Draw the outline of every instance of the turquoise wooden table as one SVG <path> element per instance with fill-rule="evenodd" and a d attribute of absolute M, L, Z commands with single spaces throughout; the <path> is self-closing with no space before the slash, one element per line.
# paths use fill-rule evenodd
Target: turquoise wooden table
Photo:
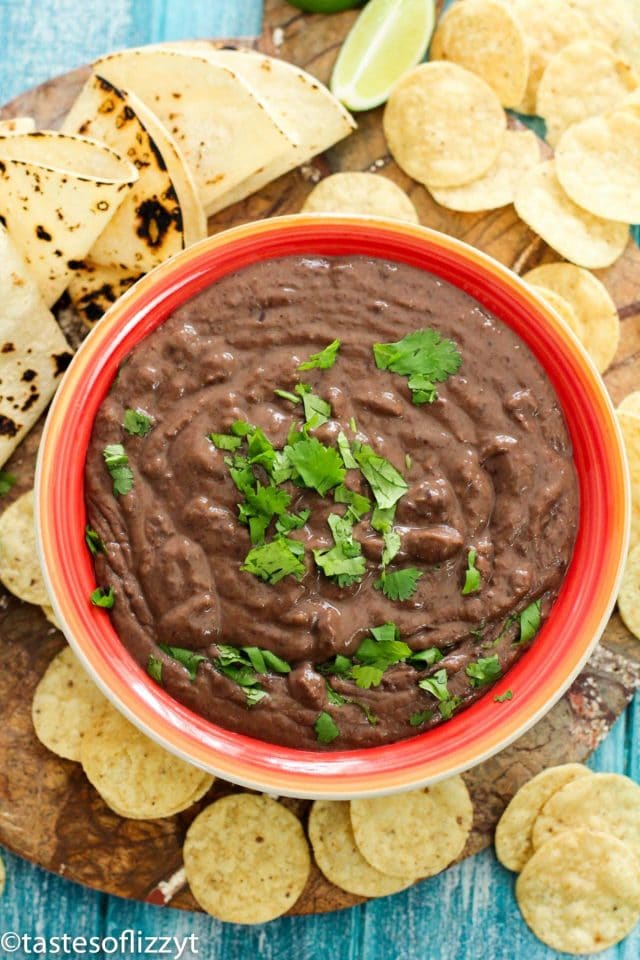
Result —
<path fill-rule="evenodd" d="M 557 955 L 531 935 L 521 918 L 513 894 L 513 875 L 502 869 L 488 851 L 404 893 L 338 913 L 309 917 L 285 918 L 263 927 L 242 927 L 220 923 L 208 917 L 129 902 L 87 891 L 4 853 L 8 884 L 0 905 L 0 934 L 11 930 L 34 937 L 74 936 L 117 938 L 125 931 L 133 931 L 122 951 L 115 939 L 106 939 L 101 953 L 82 953 L 81 946 L 66 956 L 127 957 L 160 956 L 230 960 L 290 958 L 294 960 L 546 960 Z M 261 28 L 261 0 L 102 0 L 0 0 L 0 103 L 43 80 L 92 59 L 113 47 L 192 37 L 255 35 Z M 593 769 L 625 773 L 640 781 L 640 700 L 638 696 L 589 763 Z M 622 944 L 600 955 L 605 960 L 637 960 L 640 956 L 640 927 Z M 164 950 L 160 939 L 145 952 L 135 949 L 136 937 L 177 937 L 178 949 Z M 36 955 L 0 949 L 0 960 Z M 45 956 L 55 956 L 53 945 Z"/>

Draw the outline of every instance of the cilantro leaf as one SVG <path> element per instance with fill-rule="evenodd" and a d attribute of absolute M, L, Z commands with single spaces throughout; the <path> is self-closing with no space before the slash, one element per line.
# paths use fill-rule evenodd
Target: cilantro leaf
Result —
<path fill-rule="evenodd" d="M 390 532 L 393 526 L 395 519 L 396 507 L 395 506 L 383 509 L 378 506 L 374 507 L 371 523 L 373 529 L 384 534 Z"/>
<path fill-rule="evenodd" d="M 309 518 L 311 512 L 309 509 L 305 509 L 298 514 L 292 513 L 284 513 L 277 518 L 275 526 L 278 533 L 283 535 L 288 533 L 295 529 L 299 529 L 304 526 Z"/>
<path fill-rule="evenodd" d="M 106 591 L 102 587 L 98 587 L 91 593 L 90 598 L 91 603 L 95 606 L 107 609 L 113 608 L 115 601 L 115 594 L 112 587 L 109 587 Z"/>
<path fill-rule="evenodd" d="M 225 434 L 211 433 L 207 435 L 207 437 L 217 449 L 228 451 L 236 451 L 242 444 L 242 438 L 236 436 Z"/>
<path fill-rule="evenodd" d="M 525 643 L 532 639 L 536 634 L 540 628 L 541 622 L 541 601 L 538 599 L 531 604 L 522 611 L 519 616 L 520 626 L 520 634 L 519 643 Z"/>
<path fill-rule="evenodd" d="M 337 443 L 345 468 L 350 469 L 358 469 L 358 464 L 353 455 L 349 441 L 343 431 L 339 432 L 337 440 Z"/>
<path fill-rule="evenodd" d="M 386 664 L 383 661 L 381 665 L 371 664 L 355 665 L 352 670 L 352 676 L 355 680 L 358 687 L 362 689 L 369 689 L 373 686 L 377 686 L 381 683 L 384 672 L 386 668 Z"/>
<path fill-rule="evenodd" d="M 387 598 L 393 601 L 405 601 L 411 598 L 415 593 L 419 579 L 423 576 L 423 572 L 414 567 L 410 567 L 394 571 L 390 573 L 383 571 L 382 575 L 374 584 L 374 588 L 381 591 Z"/>
<path fill-rule="evenodd" d="M 509 689 L 501 695 L 494 695 L 494 702 L 498 702 L 501 703 L 512 699 L 513 695 L 512 691 L 513 690 Z"/>
<path fill-rule="evenodd" d="M 253 669 L 258 673 L 267 674 L 267 667 L 263 656 L 263 652 L 257 647 L 245 647 L 241 649 L 245 655 L 246 654 Z"/>
<path fill-rule="evenodd" d="M 493 655 L 492 657 L 480 658 L 476 661 L 468 665 L 465 672 L 471 679 L 471 685 L 474 687 L 480 687 L 488 684 L 499 678 L 502 673 L 500 662 L 497 655 Z"/>
<path fill-rule="evenodd" d="M 321 673 L 341 676 L 345 676 L 350 673 L 352 666 L 352 661 L 343 655 L 339 654 L 326 663 L 319 666 L 318 669 Z"/>
<path fill-rule="evenodd" d="M 322 711 L 318 716 L 314 724 L 314 728 L 317 740 L 322 743 L 332 743 L 340 734 L 340 730 L 329 713 Z"/>
<path fill-rule="evenodd" d="M 370 628 L 369 635 L 363 639 L 354 656 L 361 663 L 353 667 L 352 675 L 356 682 L 357 686 L 367 689 L 373 686 L 378 686 L 386 669 L 395 664 L 406 660 L 410 657 L 412 652 L 410 647 L 399 639 L 399 631 L 396 625 L 392 623 L 387 623 L 378 627 Z"/>
<path fill-rule="evenodd" d="M 304 552 L 304 546 L 298 541 L 279 536 L 272 541 L 252 548 L 247 555 L 243 564 L 240 569 L 254 575 L 263 581 L 275 584 L 288 575 L 294 575 L 299 581 L 304 574 L 306 569 L 300 554 Z"/>
<path fill-rule="evenodd" d="M 279 516 L 285 513 L 291 502 L 291 495 L 273 484 L 265 486 L 257 482 L 255 490 L 251 489 L 245 492 L 246 503 L 240 506 L 240 521 L 244 523 L 249 516 L 265 516 L 269 519 L 275 515 Z"/>
<path fill-rule="evenodd" d="M 231 424 L 231 432 L 235 435 L 241 437 L 246 437 L 252 434 L 256 428 L 251 424 L 243 420 L 238 420 Z"/>
<path fill-rule="evenodd" d="M 291 672 L 291 666 L 275 654 L 268 650 L 255 647 L 244 647 L 240 649 L 248 659 L 255 672 L 264 674 L 270 671 L 285 674 Z"/>
<path fill-rule="evenodd" d="M 160 649 L 183 666 L 188 672 L 191 682 L 195 682 L 199 663 L 207 660 L 207 657 L 192 650 L 168 645 L 160 644 Z"/>
<path fill-rule="evenodd" d="M 148 659 L 146 669 L 148 674 L 156 683 L 161 684 L 162 682 L 162 662 L 153 655 L 150 655 Z"/>
<path fill-rule="evenodd" d="M 303 384 L 299 384 L 296 388 L 296 392 L 300 394 L 302 398 L 306 427 L 307 431 L 315 429 L 327 422 L 332 417 L 332 409 L 330 404 L 312 392 L 310 386 Z"/>
<path fill-rule="evenodd" d="M 333 689 L 329 682 L 325 680 L 327 699 L 329 703 L 336 706 L 340 706 L 350 702 L 350 700 Z"/>
<path fill-rule="evenodd" d="M 431 719 L 433 715 L 433 710 L 426 710 L 414 713 L 410 716 L 409 721 L 410 725 L 414 727 L 419 726 Z"/>
<path fill-rule="evenodd" d="M 299 364 L 298 369 L 301 371 L 309 370 L 317 368 L 322 369 L 328 369 L 334 365 L 341 344 L 340 340 L 336 339 L 321 351 L 311 355 L 307 361 Z"/>
<path fill-rule="evenodd" d="M 475 562 L 477 557 L 477 552 L 475 548 L 471 548 L 468 553 L 468 564 L 465 573 L 465 582 L 461 592 L 464 596 L 479 591 L 481 587 L 481 577 L 480 573 L 475 566 Z"/>
<path fill-rule="evenodd" d="M 113 491 L 115 495 L 123 495 L 131 491 L 133 487 L 133 474 L 128 464 L 128 457 L 122 444 L 110 444 L 105 447 L 103 451 L 103 457 L 107 468 L 113 481 Z"/>
<path fill-rule="evenodd" d="M 300 397 L 288 391 L 280 389 L 275 389 L 274 394 L 295 404 L 300 404 L 301 402 Z"/>
<path fill-rule="evenodd" d="M 446 671 L 443 667 L 430 677 L 420 680 L 418 686 L 422 689 L 432 694 L 438 701 L 442 702 L 451 698 L 448 689 L 448 676 Z"/>
<path fill-rule="evenodd" d="M 260 428 L 255 427 L 249 436 L 248 443 L 248 452 L 247 450 L 249 464 L 261 465 L 269 474 L 274 463 L 276 452 L 272 444 Z"/>
<path fill-rule="evenodd" d="M 437 331 L 430 329 L 420 329 L 407 335 L 398 342 L 388 343 L 377 343 L 373 345 L 374 358 L 379 369 L 387 369 L 395 373 L 409 377 L 408 384 L 413 396 L 414 403 L 431 403 L 437 398 L 436 383 L 444 381 L 459 369 L 462 359 L 454 341 L 441 338 Z"/>
<path fill-rule="evenodd" d="M 342 482 L 346 471 L 336 450 L 321 443 L 315 437 L 302 439 L 292 445 L 288 444 L 284 449 L 286 456 L 297 472 L 305 486 L 316 490 L 321 496 L 325 496 L 328 491 Z"/>
<path fill-rule="evenodd" d="M 369 445 L 363 445 L 353 454 L 371 488 L 379 508 L 386 509 L 393 507 L 397 502 L 408 490 L 408 486 L 402 476 L 388 460 L 377 455 Z"/>
<path fill-rule="evenodd" d="M 416 653 L 413 653 L 409 659 L 410 663 L 420 668 L 424 665 L 427 666 L 431 666 L 437 663 L 443 659 L 443 656 L 440 650 L 436 647 L 432 647 Z"/>
<path fill-rule="evenodd" d="M 17 477 L 15 475 L 3 470 L 0 470 L 0 496 L 4 496 L 10 491 L 17 481 Z"/>
<path fill-rule="evenodd" d="M 85 541 L 90 552 L 94 557 L 99 553 L 105 553 L 105 547 L 103 542 L 98 533 L 94 529 L 87 525 L 85 529 Z"/>
<path fill-rule="evenodd" d="M 123 427 L 129 434 L 144 437 L 150 432 L 153 427 L 153 423 L 150 417 L 139 410 L 129 408 L 125 412 L 123 422 Z"/>
<path fill-rule="evenodd" d="M 398 533 L 392 530 L 383 533 L 384 548 L 382 556 L 382 563 L 384 567 L 393 560 L 401 548 L 401 539 Z"/>
<path fill-rule="evenodd" d="M 360 581 L 366 570 L 366 561 L 362 554 L 361 545 L 353 539 L 353 530 L 352 525 L 348 518 L 335 514 L 329 514 L 328 521 L 335 543 L 334 547 L 327 549 L 314 549 L 314 558 L 317 566 L 321 568 L 325 576 L 335 579 L 339 586 L 345 587 Z"/>
<path fill-rule="evenodd" d="M 245 695 L 247 707 L 252 707 L 268 696 L 268 692 L 258 687 L 245 688 Z"/>
<path fill-rule="evenodd" d="M 462 698 L 458 696 L 454 696 L 440 703 L 438 707 L 441 716 L 446 720 L 450 719 L 453 713 L 462 702 Z"/>
<path fill-rule="evenodd" d="M 265 662 L 268 669 L 276 673 L 287 674 L 291 672 L 291 665 L 285 661 L 268 649 L 262 649 L 262 654 Z"/>
<path fill-rule="evenodd" d="M 239 492 L 245 494 L 255 488 L 256 480 L 253 471 L 246 457 L 244 456 L 236 456 L 232 458 L 225 458 L 225 462 L 229 469 L 229 473 L 235 485 Z"/>
<path fill-rule="evenodd" d="M 348 507 L 345 516 L 349 516 L 354 522 L 358 522 L 363 516 L 371 510 L 371 500 L 367 497 L 363 496 L 347 487 L 342 483 L 334 489 L 334 499 L 336 503 L 346 504 Z"/>

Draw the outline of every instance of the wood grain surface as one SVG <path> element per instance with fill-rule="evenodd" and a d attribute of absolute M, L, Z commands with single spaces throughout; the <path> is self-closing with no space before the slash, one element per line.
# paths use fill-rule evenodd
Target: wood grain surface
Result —
<path fill-rule="evenodd" d="M 206 802 L 236 788 L 218 782 L 210 796 L 180 816 L 154 822 L 126 821 L 109 812 L 76 765 L 53 756 L 36 742 L 30 720 L 30 696 L 47 665 L 64 641 L 35 608 L 22 604 L 6 593 L 0 595 L 0 758 L 0 842 L 35 863 L 94 888 L 125 897 L 158 901 L 158 884 L 169 879 L 181 867 L 181 842 L 188 824 Z M 640 647 L 614 616 L 598 650 L 577 682 L 542 722 L 510 748 L 465 776 L 474 799 L 476 814 L 472 835 L 463 856 L 468 856 L 488 845 L 498 816 L 517 787 L 537 771 L 554 763 L 585 759 L 606 734 L 640 684 Z M 425 224 L 468 241 L 519 272 L 557 257 L 518 219 L 512 207 L 486 214 L 455 214 L 435 204 L 424 189 L 403 174 L 388 155 L 380 124 L 380 110 L 359 116 L 359 132 L 308 166 L 278 180 L 244 202 L 222 212 L 209 222 L 212 233 L 233 225 L 277 214 L 297 212 L 317 179 L 338 169 L 373 170 L 392 179 L 409 193 Z M 285 2 L 267 2 L 260 50 L 295 61 L 326 82 L 340 44 L 356 14 L 350 12 L 329 18 L 298 14 Z M 631 242 L 624 256 L 610 270 L 598 272 L 618 304 L 622 322 L 622 345 L 605 380 L 615 402 L 640 383 L 640 252 Z M 10 103 L 0 113 L 4 117 L 30 112 L 42 127 L 57 127 L 88 72 L 82 69 L 50 81 Z M 307 888 L 293 912 L 316 913 L 351 905 L 360 901 L 334 888 L 314 868 Z M 7 466 L 21 479 L 4 506 L 31 484 L 39 430 L 35 430 Z M 196 904 L 186 888 L 180 888 L 170 905 L 196 910 Z M 67 311 L 64 324 L 77 339 L 81 331 Z M 308 802 L 284 801 L 304 818 Z"/>

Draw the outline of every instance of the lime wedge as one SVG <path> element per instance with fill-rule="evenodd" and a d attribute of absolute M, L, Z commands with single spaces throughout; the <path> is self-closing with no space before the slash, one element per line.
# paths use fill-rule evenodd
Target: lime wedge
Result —
<path fill-rule="evenodd" d="M 335 65 L 330 85 L 332 93 L 352 111 L 372 109 L 386 101 L 392 88 L 399 78 L 423 59 L 429 44 L 435 21 L 434 0 L 370 0 L 354 24 L 343 45 Z"/>

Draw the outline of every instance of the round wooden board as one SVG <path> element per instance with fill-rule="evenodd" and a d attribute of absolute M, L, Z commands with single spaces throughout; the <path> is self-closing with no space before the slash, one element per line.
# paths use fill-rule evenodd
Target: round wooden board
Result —
<path fill-rule="evenodd" d="M 21 603 L 0 587 L 0 842 L 17 854 L 49 870 L 102 892 L 187 909 L 199 909 L 181 877 L 182 843 L 187 826 L 208 802 L 240 788 L 219 781 L 205 798 L 180 816 L 149 822 L 122 819 L 108 809 L 89 784 L 78 765 L 55 757 L 36 741 L 31 721 L 31 695 L 51 659 L 64 645 L 64 637 L 47 623 L 39 608 Z M 558 763 L 584 759 L 604 736 L 640 684 L 640 667 L 637 645 L 616 616 L 609 625 L 604 642 L 574 685 L 542 722 L 507 750 L 465 775 L 476 808 L 474 825 L 463 858 L 490 844 L 497 819 L 515 790 L 540 769 Z M 437 206 L 424 189 L 401 173 L 386 151 L 378 110 L 358 117 L 359 132 L 307 167 L 279 179 L 242 203 L 221 212 L 209 222 L 211 233 L 251 220 L 298 211 L 317 178 L 340 169 L 373 170 L 394 180 L 409 193 L 425 224 L 468 241 L 520 272 L 556 257 L 517 217 L 511 207 L 485 214 L 458 215 Z M 282 55 L 327 81 L 338 49 L 356 14 L 351 12 L 329 17 L 295 14 L 287 3 L 267 0 L 263 35 L 253 46 L 269 54 Z M 640 251 L 631 242 L 625 254 L 611 269 L 599 273 L 620 308 L 623 342 L 605 380 L 616 403 L 640 382 Z M 23 114 L 34 116 L 40 128 L 57 128 L 90 71 L 84 67 L 27 92 L 0 110 L 2 119 Z M 362 902 L 328 883 L 314 865 L 306 890 L 291 912 L 298 914 L 326 912 Z M 32 486 L 36 452 L 42 425 L 36 427 L 6 466 L 20 478 L 2 508 Z M 63 309 L 58 316 L 72 342 L 77 344 L 84 330 L 70 311 Z M 309 801 L 283 800 L 305 821 Z"/>

